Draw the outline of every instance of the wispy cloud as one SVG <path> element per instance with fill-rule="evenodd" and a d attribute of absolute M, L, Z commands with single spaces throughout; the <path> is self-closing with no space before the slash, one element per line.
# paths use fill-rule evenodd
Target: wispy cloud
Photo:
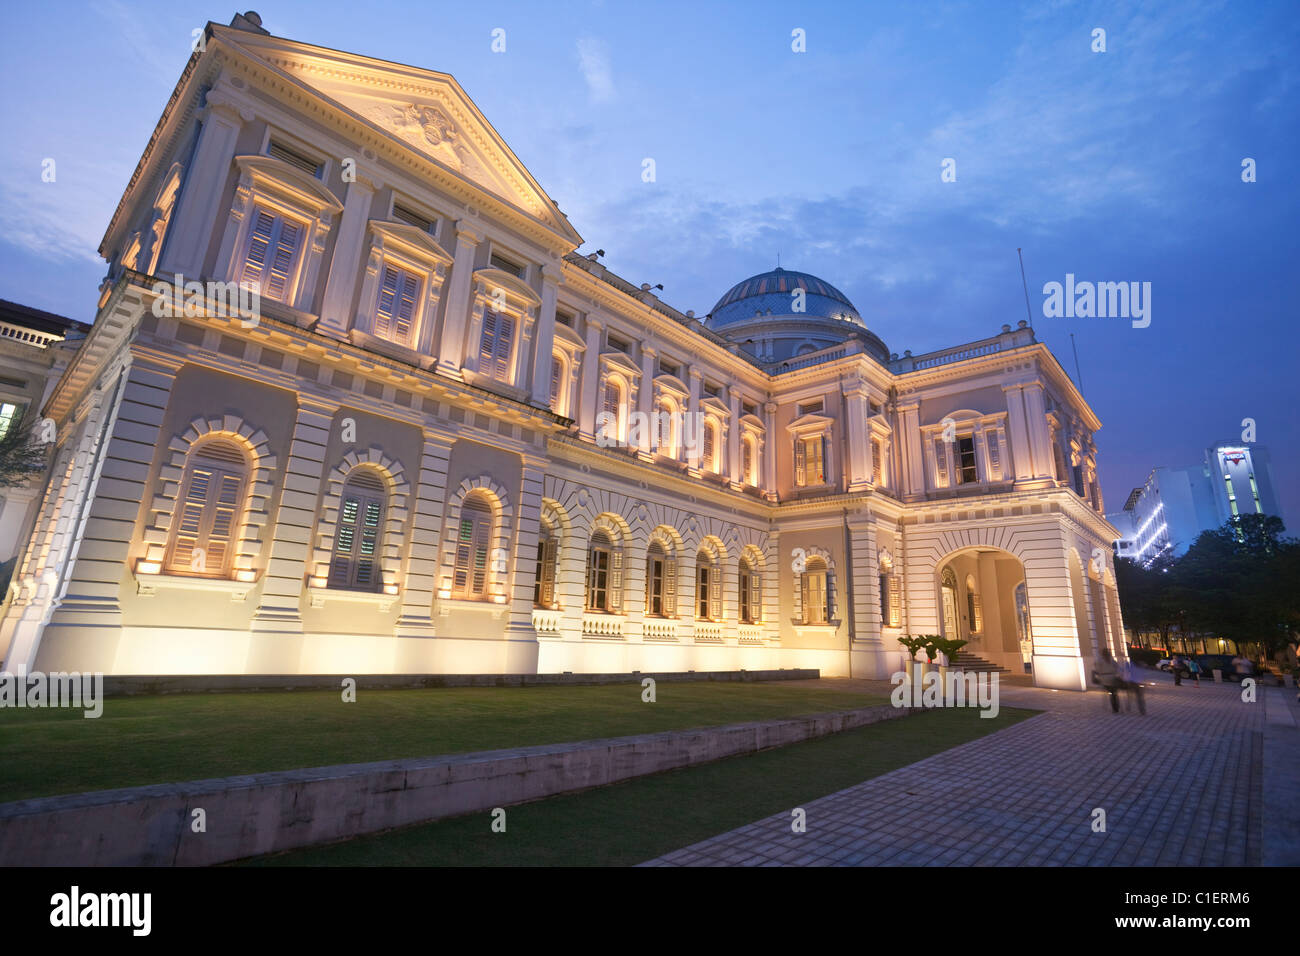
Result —
<path fill-rule="evenodd" d="M 586 82 L 590 99 L 597 104 L 613 101 L 615 94 L 608 51 L 602 42 L 590 36 L 584 36 L 577 39 L 577 55 L 580 69 Z"/>

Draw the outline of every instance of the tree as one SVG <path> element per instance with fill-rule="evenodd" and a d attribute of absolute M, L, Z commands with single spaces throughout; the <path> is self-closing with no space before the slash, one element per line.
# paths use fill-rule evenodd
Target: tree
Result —
<path fill-rule="evenodd" d="M 49 443 L 36 433 L 36 423 L 28 423 L 9 430 L 0 440 L 0 487 L 11 487 L 24 484 L 41 473 L 46 468 Z"/>

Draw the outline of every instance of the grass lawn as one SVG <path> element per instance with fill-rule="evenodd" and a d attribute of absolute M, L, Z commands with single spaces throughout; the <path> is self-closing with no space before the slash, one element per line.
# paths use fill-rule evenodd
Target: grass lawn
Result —
<path fill-rule="evenodd" d="M 589 686 L 358 690 L 356 703 L 342 703 L 341 691 L 282 691 L 109 698 L 99 719 L 87 719 L 72 709 L 0 709 L 0 802 L 49 795 L 334 764 L 366 762 L 611 737 L 852 709 L 888 702 L 859 692 L 799 686 L 799 682 L 746 683 L 658 682 L 656 703 L 642 703 L 640 684 Z"/>
<path fill-rule="evenodd" d="M 997 718 L 982 719 L 974 709 L 943 709 L 885 722 L 749 756 L 742 756 L 508 808 L 506 833 L 491 833 L 489 813 L 478 813 L 333 844 L 244 861 L 245 865 L 314 866 L 435 866 L 632 865 L 779 812 L 787 813 L 793 808 L 1031 717 L 1037 712 L 1003 707 Z"/>

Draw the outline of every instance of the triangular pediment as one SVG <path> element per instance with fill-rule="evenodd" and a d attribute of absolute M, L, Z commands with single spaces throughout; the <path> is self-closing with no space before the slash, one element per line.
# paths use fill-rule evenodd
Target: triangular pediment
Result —
<path fill-rule="evenodd" d="M 216 34 L 354 116 L 478 188 L 484 190 L 577 243 L 582 242 L 579 235 L 451 75 L 268 36 L 226 28 L 216 28 Z"/>

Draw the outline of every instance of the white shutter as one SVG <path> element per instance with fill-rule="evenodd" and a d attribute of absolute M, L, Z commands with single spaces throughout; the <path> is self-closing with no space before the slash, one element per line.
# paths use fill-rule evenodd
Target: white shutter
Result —
<path fill-rule="evenodd" d="M 561 386 L 563 366 L 559 356 L 553 356 L 551 366 L 550 392 L 549 403 L 553 410 L 559 399 Z"/>
<path fill-rule="evenodd" d="M 497 314 L 490 310 L 484 310 L 479 362 L 479 372 L 485 375 L 492 375 L 495 350 Z"/>
<path fill-rule="evenodd" d="M 255 207 L 255 214 L 247 245 L 240 281 L 259 284 L 261 296 L 282 301 L 288 301 L 294 265 L 304 229 L 300 224 L 289 221 L 261 207 Z"/>
<path fill-rule="evenodd" d="M 497 332 L 495 346 L 495 365 L 492 374 L 500 381 L 508 383 L 511 381 L 511 372 L 510 363 L 513 338 L 514 322 L 513 318 L 500 314 L 497 319 Z"/>
<path fill-rule="evenodd" d="M 803 486 L 807 484 L 805 445 L 803 439 L 796 439 L 794 450 L 795 472 L 795 484 L 798 486 Z"/>
<path fill-rule="evenodd" d="M 889 615 L 888 624 L 892 627 L 900 626 L 901 614 L 901 585 L 899 576 L 895 573 L 890 573 L 888 577 L 889 593 Z"/>
<path fill-rule="evenodd" d="M 619 613 L 621 609 L 622 591 L 622 562 L 623 556 L 621 546 L 616 545 L 611 548 L 610 559 L 608 602 L 609 609 L 615 613 Z"/>
<path fill-rule="evenodd" d="M 676 617 L 677 575 L 676 557 L 669 557 L 665 563 L 664 606 L 664 616 Z"/>

